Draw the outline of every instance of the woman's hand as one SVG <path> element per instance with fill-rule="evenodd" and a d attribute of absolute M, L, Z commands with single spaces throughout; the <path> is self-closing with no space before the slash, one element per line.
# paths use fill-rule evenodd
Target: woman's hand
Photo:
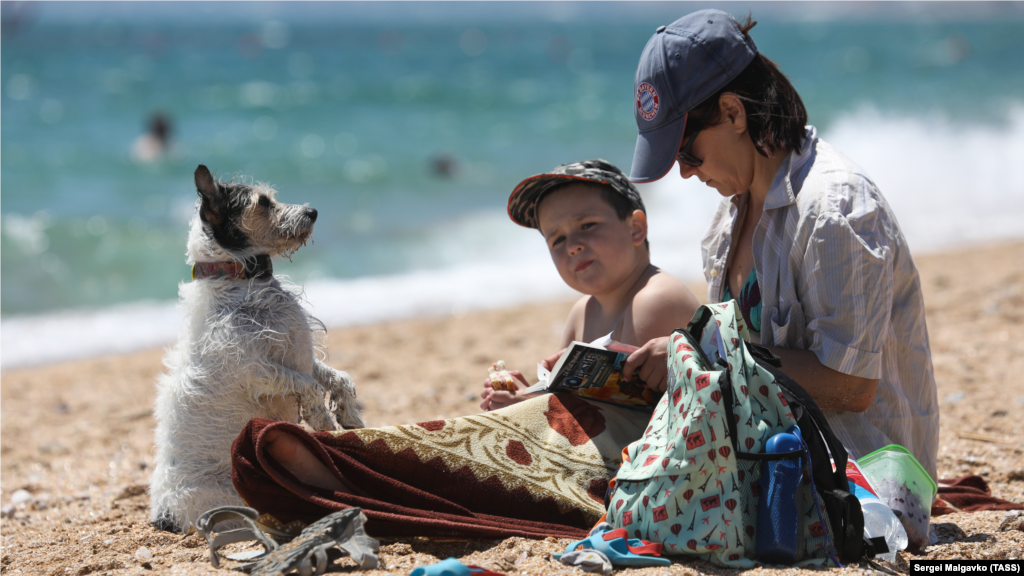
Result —
<path fill-rule="evenodd" d="M 664 392 L 667 388 L 667 372 L 668 346 L 669 336 L 652 339 L 629 356 L 623 367 L 623 375 L 630 381 L 640 380 L 645 383 L 647 387 L 657 392 Z"/>
<path fill-rule="evenodd" d="M 489 378 L 484 381 L 484 389 L 481 395 L 482 401 L 479 407 L 485 411 L 489 411 L 499 409 L 524 400 L 526 399 L 513 392 L 509 392 L 504 390 L 495 391 Z M 529 386 L 524 377 L 519 371 L 512 370 L 508 373 L 514 378 L 517 392 L 524 389 Z"/>

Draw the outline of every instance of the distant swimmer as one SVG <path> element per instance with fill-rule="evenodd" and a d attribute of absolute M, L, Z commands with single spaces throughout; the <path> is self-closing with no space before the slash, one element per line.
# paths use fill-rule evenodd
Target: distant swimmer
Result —
<path fill-rule="evenodd" d="M 158 160 L 169 152 L 171 145 L 170 141 L 171 127 L 170 119 L 162 113 L 156 113 L 149 119 L 148 132 L 138 137 L 133 144 L 131 153 L 134 161 L 141 162 L 150 162 Z"/>
<path fill-rule="evenodd" d="M 431 170 L 434 175 L 441 178 L 453 178 L 458 171 L 458 162 L 453 156 L 443 153 L 433 156 L 430 162 Z"/>
<path fill-rule="evenodd" d="M 5 36 L 14 36 L 29 29 L 35 22 L 38 18 L 39 11 L 39 7 L 36 3 L 28 2 L 3 2 L 3 9 L 0 15 L 0 32 Z"/>

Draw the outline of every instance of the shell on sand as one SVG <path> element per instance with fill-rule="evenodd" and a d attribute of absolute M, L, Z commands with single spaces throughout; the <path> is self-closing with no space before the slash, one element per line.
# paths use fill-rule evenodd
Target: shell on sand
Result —
<path fill-rule="evenodd" d="M 224 573 L 210 566 L 203 541 L 195 535 L 185 537 L 156 531 L 148 525 L 146 485 L 153 461 L 151 408 L 163 351 L 158 349 L 124 356 L 114 356 L 5 372 L 0 389 L 0 484 L 2 572 L 6 574 L 141 574 L 153 571 L 187 575 Z M 949 478 L 971 473 L 985 476 L 996 497 L 1024 503 L 1024 438 L 1017 423 L 1024 421 L 1024 243 L 973 248 L 962 252 L 917 256 L 927 308 L 927 317 L 941 409 L 939 476 Z M 330 364 L 348 371 L 356 381 L 368 425 L 373 426 L 439 419 L 477 412 L 488 365 L 496 358 L 504 358 L 509 367 L 531 375 L 535 362 L 553 352 L 571 302 L 563 301 L 442 318 L 427 318 L 329 331 Z M 417 540 L 383 543 L 381 569 L 368 572 L 373 576 L 408 573 L 412 568 L 452 556 L 508 574 L 554 575 L 580 573 L 549 559 L 569 541 L 514 539 L 442 543 Z M 1022 559 L 1024 536 L 1020 522 L 1004 522 L 1006 512 L 957 513 L 931 519 L 941 543 L 931 546 L 925 558 Z M 689 560 L 664 569 L 644 569 L 631 572 L 684 574 L 732 572 Z M 32 498 L 19 494 L 18 505 L 11 505 L 12 495 L 23 488 Z M 905 573 L 911 555 L 900 553 L 900 566 Z M 694 283 L 693 291 L 703 298 L 706 288 Z M 136 554 L 143 546 L 153 555 Z M 419 375 L 411 387 L 409 373 Z M 772 574 L 790 571 L 759 569 Z"/>

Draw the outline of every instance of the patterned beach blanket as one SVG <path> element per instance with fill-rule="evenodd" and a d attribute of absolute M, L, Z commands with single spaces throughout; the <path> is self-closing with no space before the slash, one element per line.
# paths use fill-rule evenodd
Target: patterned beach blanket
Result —
<path fill-rule="evenodd" d="M 585 400 L 566 394 L 540 396 L 497 411 L 452 419 L 397 426 L 311 434 L 292 423 L 253 419 L 233 445 L 233 481 L 241 497 L 264 516 L 260 522 L 282 532 L 291 533 L 331 512 L 354 506 L 361 507 L 368 518 L 367 531 L 377 537 L 403 537 L 422 536 L 462 538 L 549 537 L 582 538 L 604 512 L 604 499 L 609 479 L 617 472 L 623 447 L 640 437 L 650 417 L 646 413 Z M 261 438 L 270 429 L 285 431 L 300 439 L 327 467 L 339 473 L 368 496 L 339 493 L 303 484 L 270 457 Z"/>

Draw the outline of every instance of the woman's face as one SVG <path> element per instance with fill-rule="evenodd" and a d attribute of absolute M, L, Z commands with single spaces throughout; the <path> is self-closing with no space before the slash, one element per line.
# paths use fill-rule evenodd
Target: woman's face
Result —
<path fill-rule="evenodd" d="M 720 101 L 720 122 L 699 132 L 690 149 L 690 154 L 703 161 L 702 166 L 694 167 L 679 162 L 680 175 L 685 179 L 695 176 L 708 186 L 714 188 L 726 198 L 749 190 L 754 174 L 754 159 L 752 155 L 757 153 L 746 131 L 745 116 L 741 102 L 730 94 L 725 94 Z"/>

